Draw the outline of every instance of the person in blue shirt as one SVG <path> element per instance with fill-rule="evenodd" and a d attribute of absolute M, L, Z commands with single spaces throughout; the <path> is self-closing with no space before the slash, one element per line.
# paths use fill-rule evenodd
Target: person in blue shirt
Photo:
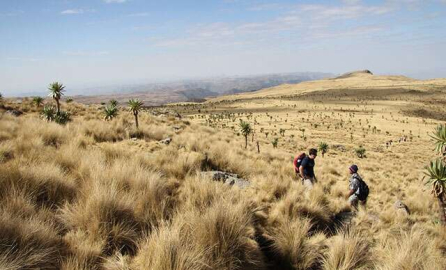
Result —
<path fill-rule="evenodd" d="M 317 150 L 313 148 L 309 150 L 309 155 L 307 156 L 303 159 L 299 168 L 300 175 L 302 179 L 303 185 L 308 189 L 312 189 L 314 184 L 317 182 L 317 178 L 315 176 L 314 169 L 315 163 L 315 159 L 317 156 Z"/>

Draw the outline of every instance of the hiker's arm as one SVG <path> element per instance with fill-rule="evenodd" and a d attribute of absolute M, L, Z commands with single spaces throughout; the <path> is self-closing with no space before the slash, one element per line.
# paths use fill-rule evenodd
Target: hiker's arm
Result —
<path fill-rule="evenodd" d="M 304 176 L 304 170 L 303 166 L 300 166 L 299 169 L 300 175 L 302 178 L 306 178 Z"/>
<path fill-rule="evenodd" d="M 356 192 L 354 191 L 356 190 L 349 189 L 349 192 L 348 192 L 346 197 L 347 199 Z"/>

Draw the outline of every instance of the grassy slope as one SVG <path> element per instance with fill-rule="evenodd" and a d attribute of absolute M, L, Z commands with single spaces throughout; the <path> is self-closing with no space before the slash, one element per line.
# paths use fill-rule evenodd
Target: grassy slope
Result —
<path fill-rule="evenodd" d="M 425 91 L 440 88 L 444 88 L 446 85 L 446 79 L 424 80 L 416 80 L 402 76 L 380 76 L 363 73 L 355 73 L 345 78 L 340 78 L 328 79 L 304 82 L 297 84 L 286 84 L 250 93 L 245 93 L 237 95 L 225 96 L 209 100 L 211 102 L 215 102 L 227 100 L 235 101 L 236 100 L 271 97 L 277 97 L 287 95 L 299 95 L 313 92 L 337 89 L 378 89 L 382 88 L 389 89 L 397 89 L 418 90 Z"/>
<path fill-rule="evenodd" d="M 171 116 L 155 117 L 146 112 L 142 113 L 139 133 L 133 129 L 131 114 L 122 111 L 120 117 L 109 122 L 103 121 L 99 107 L 64 103 L 63 107 L 74 115 L 74 121 L 64 127 L 38 119 L 37 109 L 26 101 L 22 104 L 9 104 L 27 112 L 19 118 L 1 114 L 0 127 L 0 268 L 5 269 L 424 269 L 440 269 L 445 265 L 446 233 L 438 223 L 437 205 L 421 181 L 422 168 L 433 155 L 431 143 L 425 131 L 432 130 L 437 121 L 404 116 L 399 111 L 409 101 L 393 100 L 368 101 L 336 100 L 331 96 L 324 99 L 253 100 L 200 107 L 174 108 L 190 115 L 190 120 L 181 120 Z M 343 197 L 347 187 L 346 167 L 357 162 L 372 191 L 367 209 L 361 209 L 347 229 L 338 226 L 343 212 L 349 209 Z M 332 148 L 324 158 L 318 157 L 316 170 L 320 184 L 307 194 L 293 174 L 291 160 L 296 153 L 316 145 L 321 141 L 327 141 Z M 213 168 L 240 174 L 253 184 L 249 189 L 231 188 L 200 176 L 199 172 Z M 238 118 L 257 123 L 255 139 L 261 146 L 261 154 L 257 153 L 251 138 L 248 151 L 242 148 L 243 140 L 230 128 L 238 123 Z M 402 215 L 392 207 L 396 199 L 402 199 L 413 212 L 410 216 Z M 367 159 L 358 160 L 352 150 L 360 144 L 367 148 Z M 385 148 L 385 141 L 398 139 L 404 134 L 412 138 L 411 142 L 395 143 L 389 148 Z M 273 149 L 269 142 L 274 136 L 279 138 L 279 149 Z M 174 138 L 170 145 L 159 144 L 159 140 L 168 137 Z M 333 144 L 343 144 L 346 152 L 333 148 Z M 287 129 L 284 137 L 278 136 L 279 128 Z M 300 139 L 303 127 L 308 141 Z M 372 133 L 373 125 L 380 131 Z"/>

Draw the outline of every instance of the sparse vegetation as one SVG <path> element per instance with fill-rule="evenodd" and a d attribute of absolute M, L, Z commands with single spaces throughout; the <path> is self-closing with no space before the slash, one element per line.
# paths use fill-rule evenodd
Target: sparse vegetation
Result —
<path fill-rule="evenodd" d="M 319 142 L 318 150 L 321 152 L 322 156 L 323 158 L 326 152 L 327 153 L 329 147 L 327 143 L 323 142 L 321 142 L 320 144 Z"/>
<path fill-rule="evenodd" d="M 247 148 L 248 142 L 248 136 L 252 133 L 252 129 L 250 124 L 247 122 L 241 121 L 240 124 L 240 130 L 242 135 L 244 136 L 245 140 L 245 149 Z"/>
<path fill-rule="evenodd" d="M 111 104 L 108 105 L 104 107 L 104 111 L 105 117 L 103 118 L 107 121 L 111 120 L 117 116 L 118 114 L 118 108 L 116 107 Z"/>
<path fill-rule="evenodd" d="M 360 146 L 359 147 L 355 149 L 355 154 L 356 152 L 357 157 L 361 158 L 365 158 L 365 156 L 366 150 L 362 145 Z"/>
<path fill-rule="evenodd" d="M 430 184 L 432 187 L 432 194 L 437 198 L 440 211 L 440 215 L 441 219 L 443 225 L 446 226 L 446 163 L 446 159 L 442 160 L 440 158 L 430 162 L 429 166 L 426 167 L 427 184 Z M 436 129 L 432 136 L 435 142 L 435 149 L 444 159 L 446 151 L 446 125 L 439 125 Z"/>
<path fill-rule="evenodd" d="M 118 107 L 119 103 L 117 100 L 113 99 L 109 101 L 109 104 L 114 107 Z"/>
<path fill-rule="evenodd" d="M 440 154 L 444 156 L 446 156 L 446 124 L 437 126 L 435 132 L 430 136 L 434 139 L 435 143 L 435 150 Z"/>
<path fill-rule="evenodd" d="M 273 147 L 276 148 L 277 148 L 279 140 L 278 138 L 274 138 L 272 142 Z"/>
<path fill-rule="evenodd" d="M 31 99 L 5 100 L 5 108 L 24 112 L 24 117 L 0 112 L 0 268 L 9 269 L 204 269 L 380 269 L 442 269 L 446 262 L 444 254 L 446 235 L 438 219 L 439 200 L 419 186 L 425 160 L 439 157 L 428 151 L 433 144 L 424 128 L 434 128 L 438 121 L 401 117 L 396 112 L 390 117 L 388 111 L 367 105 L 360 95 L 352 102 L 341 100 L 342 106 L 336 104 L 337 98 L 326 93 L 315 102 L 305 96 L 250 101 L 237 103 L 237 109 L 231 112 L 231 103 L 174 105 L 153 109 L 138 114 L 135 123 L 124 114 L 113 115 L 113 121 L 104 122 L 104 107 L 98 105 L 62 104 L 73 120 L 69 125 L 55 125 L 56 107 L 44 106 L 51 111 L 49 122 L 40 119 Z M 318 144 L 321 152 L 324 144 L 330 145 L 329 154 L 315 163 L 318 182 L 308 193 L 296 177 L 291 164 L 292 156 Z M 347 181 L 344 172 L 351 164 L 358 164 L 372 192 L 366 207 L 352 214 L 344 197 Z M 243 189 L 214 180 L 202 173 L 215 170 L 233 173 L 249 182 L 249 186 Z M 246 143 L 238 120 L 251 121 L 252 128 L 266 136 L 255 136 L 255 142 L 262 145 L 262 154 L 258 153 L 254 146 L 246 150 L 238 147 Z M 439 194 L 443 171 L 440 159 L 433 159 L 437 162 L 427 174 L 435 194 Z M 400 216 L 392 205 L 400 197 L 411 210 L 410 215 Z M 367 150 L 367 159 L 358 159 L 355 149 L 358 144 Z M 414 144 L 400 139 L 402 129 L 413 136 Z M 381 132 L 367 132 L 377 125 Z M 352 143 L 349 137 L 354 129 L 356 134 Z M 167 138 L 171 139 L 167 145 L 159 142 Z M 142 124 L 135 130 L 134 125 L 138 121 Z M 265 112 L 258 112 L 263 103 Z M 325 102 L 328 97 L 336 101 Z M 281 111 L 288 106 L 290 111 Z"/>
<path fill-rule="evenodd" d="M 130 110 L 134 116 L 135 120 L 135 125 L 138 130 L 139 127 L 138 116 L 140 111 L 141 111 L 143 104 L 140 100 L 136 99 L 132 99 L 128 101 L 128 105 Z"/>
<path fill-rule="evenodd" d="M 41 97 L 37 96 L 32 98 L 34 99 L 32 100 L 35 105 L 35 106 L 40 107 L 44 104 L 43 103 L 44 99 Z"/>
<path fill-rule="evenodd" d="M 50 105 L 45 105 L 42 112 L 42 117 L 47 121 L 53 121 L 55 117 L 56 111 L 54 107 Z"/>
<path fill-rule="evenodd" d="M 55 100 L 56 104 L 56 113 L 59 114 L 60 114 L 60 100 L 62 96 L 63 96 L 65 91 L 65 87 L 62 83 L 56 82 L 52 83 L 51 83 L 48 89 L 50 92 L 49 96 L 50 96 Z"/>

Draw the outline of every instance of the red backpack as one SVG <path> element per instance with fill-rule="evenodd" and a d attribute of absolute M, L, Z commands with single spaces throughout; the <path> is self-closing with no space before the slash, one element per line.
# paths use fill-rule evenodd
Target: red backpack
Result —
<path fill-rule="evenodd" d="M 296 157 L 295 158 L 293 162 L 294 168 L 296 173 L 299 173 L 299 167 L 300 167 L 303 160 L 306 156 L 306 154 L 304 153 L 302 153 Z"/>

